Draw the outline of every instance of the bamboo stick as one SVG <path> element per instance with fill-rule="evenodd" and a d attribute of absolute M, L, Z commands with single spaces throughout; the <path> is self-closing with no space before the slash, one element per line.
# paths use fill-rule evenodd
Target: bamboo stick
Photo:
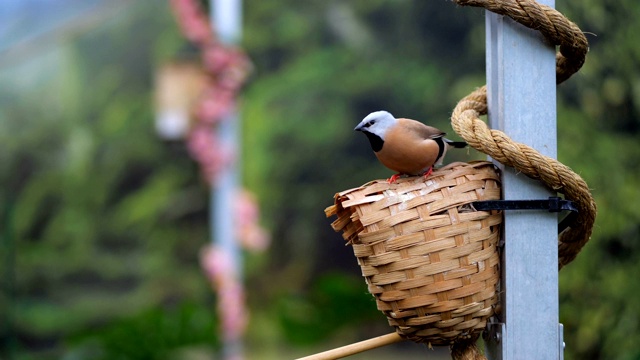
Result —
<path fill-rule="evenodd" d="M 339 359 L 376 348 L 399 342 L 404 340 L 401 336 L 394 332 L 389 334 L 373 338 L 348 345 L 334 349 L 297 359 L 298 360 L 332 360 Z"/>

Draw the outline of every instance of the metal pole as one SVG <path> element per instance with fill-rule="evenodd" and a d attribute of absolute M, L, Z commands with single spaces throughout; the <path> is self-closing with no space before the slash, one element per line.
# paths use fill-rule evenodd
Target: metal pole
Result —
<path fill-rule="evenodd" d="M 557 229 L 557 214 L 542 212 L 509 211 L 504 214 L 504 243 L 502 264 L 501 291 L 502 310 L 494 329 L 497 333 L 487 344 L 487 355 L 492 359 L 560 359 L 559 332 Z M 489 118 L 490 126 L 503 131 L 516 141 L 524 143 L 551 157 L 556 157 L 556 107 L 555 52 L 554 47 L 544 44 L 541 34 L 516 23 L 508 18 L 487 12 L 486 19 L 487 67 Z M 511 168 L 503 168 L 503 198 L 512 200 L 523 199 L 544 199 L 555 194 L 536 181 L 516 172 Z M 554 0 L 541 0 L 542 5 L 554 6 Z"/>
<path fill-rule="evenodd" d="M 239 175 L 237 161 L 232 161 L 221 171 L 213 187 L 211 203 L 211 223 L 212 239 L 220 250 L 229 258 L 231 265 L 230 273 L 222 276 L 232 277 L 236 281 L 240 282 L 242 278 L 241 255 L 235 236 L 235 226 L 236 222 L 234 207 L 236 197 L 238 193 Z M 212 2 L 210 18 L 215 27 L 215 32 L 220 41 L 227 44 L 233 44 L 239 40 L 241 32 L 241 0 L 216 0 Z M 222 147 L 228 150 L 235 158 L 239 160 L 239 140 L 238 115 L 236 109 L 232 109 L 229 115 L 222 119 L 218 131 Z M 223 354 L 225 359 L 243 359 L 242 342 L 240 338 L 225 339 L 223 346 Z M 220 292 L 234 290 L 220 288 Z M 223 282 L 227 285 L 234 280 Z"/>

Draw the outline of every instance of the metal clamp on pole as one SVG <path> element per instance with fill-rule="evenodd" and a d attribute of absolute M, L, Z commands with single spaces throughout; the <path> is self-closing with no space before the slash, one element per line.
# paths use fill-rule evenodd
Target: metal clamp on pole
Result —
<path fill-rule="evenodd" d="M 558 225 L 558 233 L 560 233 L 572 224 L 578 212 L 578 210 L 572 201 L 563 199 L 558 197 L 550 197 L 546 200 L 503 200 L 477 201 L 472 204 L 476 210 L 484 211 L 497 210 L 547 210 L 551 212 L 571 211 Z"/>

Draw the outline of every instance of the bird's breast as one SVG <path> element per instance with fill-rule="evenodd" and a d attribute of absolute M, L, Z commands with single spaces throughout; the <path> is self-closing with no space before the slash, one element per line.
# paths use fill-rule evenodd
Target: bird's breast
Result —
<path fill-rule="evenodd" d="M 433 166 L 438 156 L 439 150 L 438 144 L 432 139 L 425 139 L 411 132 L 401 128 L 393 128 L 386 133 L 382 148 L 375 153 L 380 162 L 387 167 L 397 172 L 412 175 L 420 175 Z"/>

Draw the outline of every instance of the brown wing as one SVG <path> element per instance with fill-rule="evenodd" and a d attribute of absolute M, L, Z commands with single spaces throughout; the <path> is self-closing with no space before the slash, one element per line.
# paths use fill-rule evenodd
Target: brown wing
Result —
<path fill-rule="evenodd" d="M 401 124 L 404 127 L 411 130 L 415 134 L 419 136 L 423 139 L 433 139 L 444 136 L 446 133 L 434 127 L 429 126 L 415 120 L 403 118 L 397 119 Z"/>
<path fill-rule="evenodd" d="M 422 173 L 435 163 L 439 154 L 439 147 L 437 143 L 433 138 L 441 137 L 444 134 L 439 130 L 416 121 L 407 119 L 398 119 L 398 124 L 386 132 L 382 149 L 375 153 L 379 160 L 387 167 L 400 173 L 415 175 Z"/>

